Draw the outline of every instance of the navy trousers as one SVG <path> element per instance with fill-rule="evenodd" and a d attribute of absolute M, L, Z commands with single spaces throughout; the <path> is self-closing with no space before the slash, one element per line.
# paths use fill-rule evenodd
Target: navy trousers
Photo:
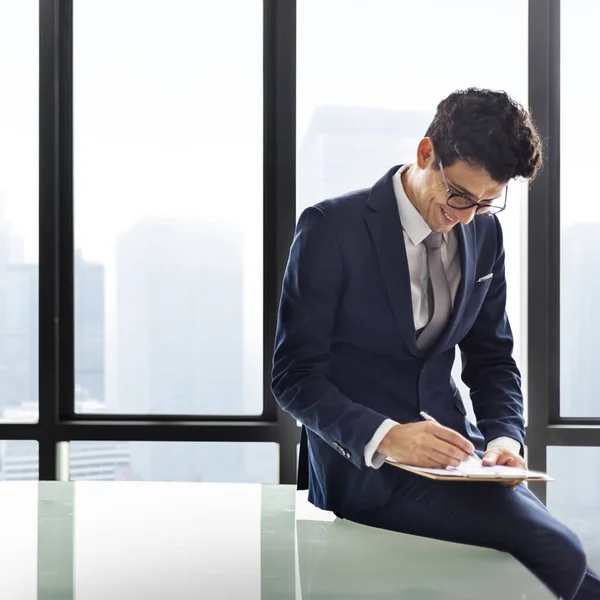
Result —
<path fill-rule="evenodd" d="M 365 525 L 415 535 L 494 549 L 510 553 L 527 568 L 557 597 L 563 600 L 577 600 L 600 599 L 600 578 L 588 567 L 586 555 L 579 539 L 572 531 L 550 514 L 544 505 L 523 484 L 514 490 L 496 483 L 478 482 L 440 482 L 399 470 L 399 484 L 390 502 L 382 509 L 352 513 L 346 509 L 341 517 Z M 389 465 L 381 467 L 395 469 Z"/>

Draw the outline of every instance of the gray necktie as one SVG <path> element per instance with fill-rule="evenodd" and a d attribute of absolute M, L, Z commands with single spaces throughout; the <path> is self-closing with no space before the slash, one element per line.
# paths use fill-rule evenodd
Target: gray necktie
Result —
<path fill-rule="evenodd" d="M 441 257 L 442 234 L 433 231 L 424 241 L 427 253 L 431 293 L 429 297 L 433 300 L 433 310 L 430 302 L 429 310 L 430 318 L 429 322 L 422 331 L 417 340 L 417 348 L 422 349 L 429 348 L 441 335 L 449 319 L 452 308 L 451 294 Z"/>

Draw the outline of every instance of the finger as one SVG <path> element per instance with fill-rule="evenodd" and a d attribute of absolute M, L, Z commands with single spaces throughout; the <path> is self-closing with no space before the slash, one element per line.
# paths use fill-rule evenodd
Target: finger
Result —
<path fill-rule="evenodd" d="M 431 468 L 445 468 L 448 466 L 458 466 L 461 461 L 450 457 L 441 452 L 435 448 L 429 448 L 427 452 L 427 460 L 434 466 Z"/>
<path fill-rule="evenodd" d="M 498 459 L 497 462 L 498 465 L 507 466 L 515 468 L 519 468 L 526 469 L 526 465 L 524 460 L 519 456 L 517 456 L 509 452 L 503 452 Z"/>
<path fill-rule="evenodd" d="M 519 455 L 517 456 L 515 456 L 516 464 L 516 465 L 518 468 L 527 469 L 527 465 L 524 459 Z"/>
<path fill-rule="evenodd" d="M 484 465 L 491 466 L 497 464 L 498 459 L 500 455 L 500 452 L 491 450 L 485 453 L 483 458 L 482 461 Z"/>
<path fill-rule="evenodd" d="M 432 423 L 433 427 L 431 429 L 433 434 L 438 438 L 458 448 L 468 455 L 475 451 L 473 444 L 459 433 L 449 428 L 443 426 L 436 423 Z"/>
<path fill-rule="evenodd" d="M 429 448 L 433 449 L 442 456 L 447 465 L 449 464 L 456 466 L 469 458 L 468 454 L 464 452 L 459 448 L 440 439 L 435 439 Z"/>
<path fill-rule="evenodd" d="M 506 466 L 514 467 L 518 466 L 518 461 L 514 455 L 504 452 L 498 456 L 496 464 Z"/>

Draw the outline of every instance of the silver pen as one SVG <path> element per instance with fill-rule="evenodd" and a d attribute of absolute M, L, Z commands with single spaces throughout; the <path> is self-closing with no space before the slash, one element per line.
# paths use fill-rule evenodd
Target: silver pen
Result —
<path fill-rule="evenodd" d="M 439 422 L 434 418 L 430 415 L 424 411 L 421 411 L 420 414 L 423 419 L 434 423 L 439 424 Z M 480 457 L 474 452 L 473 452 L 469 455 L 474 458 L 482 465 L 482 461 Z"/>

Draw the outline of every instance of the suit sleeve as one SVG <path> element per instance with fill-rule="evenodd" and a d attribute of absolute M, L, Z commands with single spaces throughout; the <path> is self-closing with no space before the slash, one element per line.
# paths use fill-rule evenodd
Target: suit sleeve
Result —
<path fill-rule="evenodd" d="M 463 363 L 462 379 L 469 388 L 478 426 L 488 443 L 496 438 L 507 437 L 517 440 L 521 445 L 521 454 L 524 448 L 524 422 L 520 372 L 512 356 L 514 344 L 511 328 L 506 312 L 506 299 L 507 291 L 505 275 L 505 256 L 501 226 L 498 219 L 494 216 L 497 238 L 497 249 L 492 281 L 488 290 L 481 309 L 471 329 L 460 344 Z"/>
<path fill-rule="evenodd" d="M 275 397 L 280 406 L 359 468 L 365 467 L 364 448 L 385 419 L 385 416 L 343 394 L 328 378 L 331 358 L 331 344 L 338 308 L 342 297 L 344 284 L 344 267 L 339 246 L 326 214 L 318 207 L 311 207 L 303 212 L 299 219 L 283 281 L 276 334 L 271 387 Z"/>

